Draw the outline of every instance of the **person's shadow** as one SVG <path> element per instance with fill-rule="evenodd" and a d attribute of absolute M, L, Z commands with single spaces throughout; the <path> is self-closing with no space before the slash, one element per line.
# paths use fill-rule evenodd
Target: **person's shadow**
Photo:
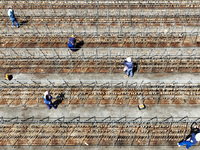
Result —
<path fill-rule="evenodd" d="M 84 46 L 84 41 L 83 40 L 78 42 L 77 42 L 75 47 L 75 51 L 77 51 L 82 48 L 83 44 Z"/>
<path fill-rule="evenodd" d="M 134 74 L 138 69 L 138 64 L 137 63 L 133 63 L 133 76 Z"/>
<path fill-rule="evenodd" d="M 53 105 L 57 108 L 59 104 L 61 104 L 64 99 L 65 95 L 65 94 L 62 93 L 60 94 L 56 97 L 56 101 L 53 102 Z"/>
<path fill-rule="evenodd" d="M 28 23 L 28 20 L 23 21 L 19 22 L 19 26 L 23 26 L 24 24 Z"/>

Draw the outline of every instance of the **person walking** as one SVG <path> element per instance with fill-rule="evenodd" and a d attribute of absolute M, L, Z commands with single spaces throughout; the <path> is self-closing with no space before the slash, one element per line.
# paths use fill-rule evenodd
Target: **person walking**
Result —
<path fill-rule="evenodd" d="M 52 100 L 51 102 L 52 97 L 48 91 L 47 90 L 44 94 L 43 98 L 44 100 L 45 105 L 46 104 L 49 109 L 51 109 L 53 107 L 55 110 L 56 108 L 52 102 Z"/>
<path fill-rule="evenodd" d="M 127 66 L 126 75 L 123 77 L 127 78 L 130 74 L 131 77 L 133 77 L 133 62 L 132 62 L 130 57 L 129 57 L 124 61 L 124 65 Z"/>
<path fill-rule="evenodd" d="M 73 52 L 77 50 L 75 50 L 76 44 L 76 40 L 74 35 L 73 35 L 69 38 L 68 45 L 69 49 L 73 51 Z"/>
<path fill-rule="evenodd" d="M 14 10 L 10 7 L 8 9 L 8 15 L 10 18 L 13 26 L 15 26 L 14 22 L 15 22 L 17 27 L 19 28 L 19 25 L 16 19 L 14 14 Z"/>
<path fill-rule="evenodd" d="M 188 138 L 185 138 L 187 139 L 182 141 L 182 142 L 177 143 L 177 144 L 179 147 L 182 146 L 186 145 L 187 150 L 188 149 L 193 145 L 194 145 L 200 141 L 200 131 L 198 126 L 197 125 L 193 125 L 195 126 L 191 127 L 191 133 Z"/>

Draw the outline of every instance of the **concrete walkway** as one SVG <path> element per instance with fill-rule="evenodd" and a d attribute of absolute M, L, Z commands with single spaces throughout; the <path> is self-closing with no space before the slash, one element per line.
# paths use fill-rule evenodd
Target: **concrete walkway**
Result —
<path fill-rule="evenodd" d="M 22 82 L 33 83 L 31 80 L 37 81 L 43 83 L 49 83 L 47 79 L 52 82 L 56 83 L 60 83 L 64 80 L 71 82 L 77 81 L 94 82 L 94 81 L 101 82 L 111 82 L 109 81 L 118 82 L 127 82 L 125 81 L 132 82 L 139 82 L 137 83 L 146 82 L 150 82 L 154 83 L 158 82 L 171 83 L 174 81 L 180 83 L 186 83 L 190 82 L 195 83 L 200 83 L 200 73 L 158 73 L 154 74 L 148 73 L 144 74 L 140 74 L 136 72 L 133 77 L 124 78 L 125 73 L 121 72 L 123 73 L 110 74 L 106 74 L 102 73 L 97 74 L 92 73 L 92 74 L 46 74 L 13 74 L 13 80 L 21 81 Z M 0 78 L 4 80 L 4 75 L 2 74 L 1 73 Z"/>
<path fill-rule="evenodd" d="M 200 106 L 191 106 L 187 105 L 179 107 L 175 105 L 167 105 L 163 106 L 159 105 L 160 106 L 147 106 L 147 108 L 143 110 L 139 110 L 136 106 L 134 107 L 103 107 L 97 106 L 85 107 L 87 106 L 81 107 L 70 107 L 72 106 L 66 107 L 58 107 L 56 110 L 54 109 L 49 110 L 47 107 L 26 108 L 22 107 L 5 107 L 0 109 L 0 116 L 7 118 L 17 117 L 26 118 L 34 116 L 36 118 L 52 117 L 56 118 L 64 116 L 67 117 L 78 117 L 76 116 L 85 117 L 94 117 L 92 116 L 101 117 L 109 117 L 107 116 L 116 117 L 125 117 L 123 116 L 130 117 L 146 117 L 151 118 L 156 116 L 159 117 L 183 117 L 187 116 L 190 117 L 199 117 L 200 111 Z"/>

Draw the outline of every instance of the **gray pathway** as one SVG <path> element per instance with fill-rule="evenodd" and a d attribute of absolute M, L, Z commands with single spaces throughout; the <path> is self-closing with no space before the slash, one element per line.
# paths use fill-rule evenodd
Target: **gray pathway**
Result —
<path fill-rule="evenodd" d="M 58 83 L 63 82 L 63 79 L 70 82 L 77 81 L 93 82 L 94 81 L 103 82 L 107 82 L 112 80 L 114 82 L 127 82 L 125 81 L 132 82 L 139 82 L 137 83 L 146 82 L 160 82 L 171 83 L 175 81 L 179 83 L 188 83 L 189 81 L 193 83 L 200 83 L 199 73 L 192 73 L 194 74 L 188 73 L 160 73 L 152 74 L 148 73 L 144 74 L 135 73 L 134 77 L 124 78 L 125 73 L 121 72 L 123 73 L 113 74 L 108 74 L 102 73 L 96 74 L 98 73 L 86 74 L 38 74 L 13 74 L 13 80 L 22 81 L 31 83 L 31 79 L 42 83 L 48 83 L 47 79 L 51 81 L 52 82 Z M 4 79 L 4 75 L 2 73 L 0 76 L 1 79 Z"/>
<path fill-rule="evenodd" d="M 76 116 L 85 117 L 94 117 L 92 116 L 101 117 L 109 117 L 107 116 L 116 117 L 125 117 L 123 116 L 132 117 L 149 117 L 149 118 L 157 116 L 158 117 L 186 117 L 184 116 L 193 117 L 199 117 L 200 111 L 200 106 L 193 106 L 187 105 L 183 106 L 169 105 L 162 106 L 160 105 L 158 106 L 149 106 L 144 110 L 139 110 L 136 106 L 134 107 L 107 107 L 95 106 L 87 107 L 89 106 L 79 107 L 58 107 L 56 110 L 54 109 L 49 110 L 46 106 L 44 107 L 31 108 L 17 107 L 5 107 L 0 109 L 0 116 L 2 116 L 6 118 L 10 118 L 19 116 L 20 117 L 26 118 L 34 116 L 36 118 L 43 118 L 48 116 L 51 117 L 63 117 L 61 116 L 70 117 L 78 117 Z"/>

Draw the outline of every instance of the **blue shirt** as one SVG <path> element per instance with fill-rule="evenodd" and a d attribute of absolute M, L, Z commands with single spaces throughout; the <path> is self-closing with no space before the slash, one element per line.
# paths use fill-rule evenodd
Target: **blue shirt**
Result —
<path fill-rule="evenodd" d="M 44 95 L 43 97 L 45 105 L 46 104 L 50 104 L 51 102 L 52 97 L 51 95 L 49 100 L 47 100 Z"/>
<path fill-rule="evenodd" d="M 72 37 L 70 37 L 68 43 L 68 44 L 73 45 L 76 43 L 76 39 Z"/>
<path fill-rule="evenodd" d="M 133 67 L 133 62 L 128 62 L 124 61 L 124 65 L 126 65 L 128 69 L 132 69 Z"/>
<path fill-rule="evenodd" d="M 14 11 L 13 9 L 11 12 L 10 10 L 10 16 L 8 16 L 12 19 L 14 19 L 15 18 Z"/>

